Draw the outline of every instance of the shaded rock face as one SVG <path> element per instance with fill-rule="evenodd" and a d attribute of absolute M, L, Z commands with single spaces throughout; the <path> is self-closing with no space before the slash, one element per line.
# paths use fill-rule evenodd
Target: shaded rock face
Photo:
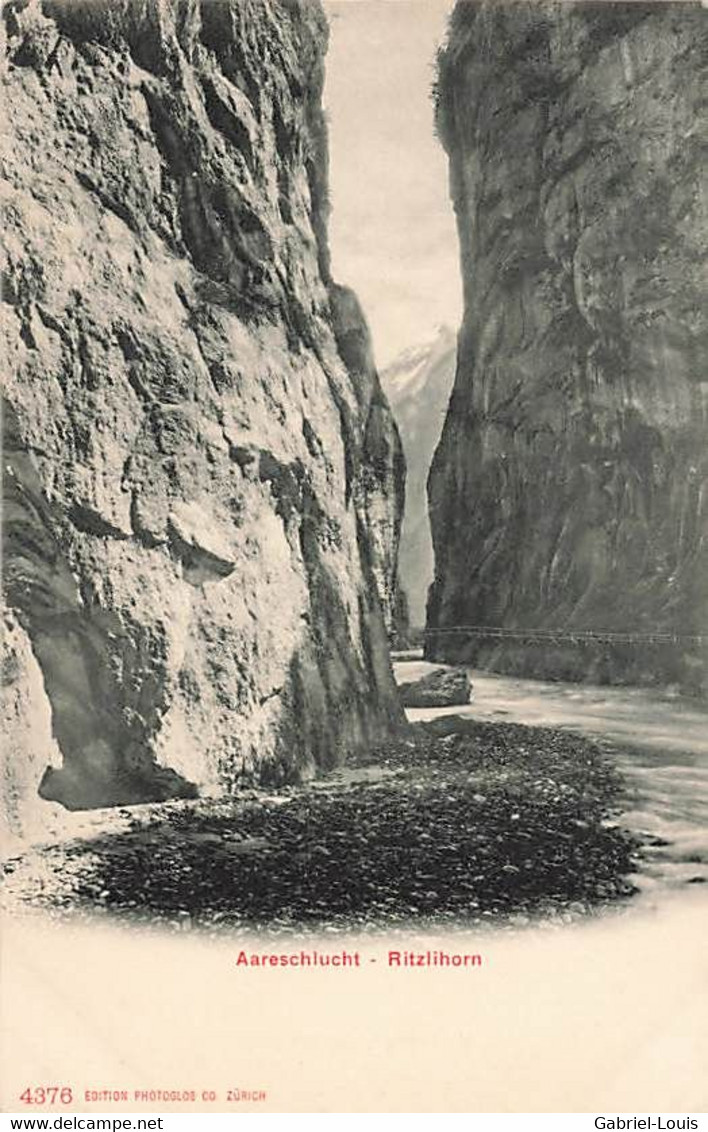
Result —
<path fill-rule="evenodd" d="M 8 605 L 39 668 L 20 695 L 39 718 L 50 712 L 63 766 L 45 775 L 41 793 L 74 808 L 193 794 L 199 786 L 223 790 L 241 782 L 282 780 L 308 774 L 397 729 L 401 718 L 387 650 L 404 482 L 400 442 L 371 360 L 367 330 L 354 295 L 331 281 L 327 243 L 327 148 L 321 101 L 326 25 L 318 4 L 305 0 L 73 0 L 8 4 L 6 94 L 14 125 L 4 153 L 3 325 L 10 360 L 4 385 L 5 505 L 4 581 Z M 13 760 L 28 746 L 18 737 Z"/>
<path fill-rule="evenodd" d="M 427 481 L 433 456 L 440 437 L 455 373 L 456 336 L 450 328 L 441 325 L 434 340 L 405 351 L 381 372 L 381 381 L 400 431 L 406 463 L 405 507 L 401 532 L 399 559 L 400 580 L 407 598 L 409 619 L 412 627 L 424 626 L 428 590 L 433 578 L 433 549 L 427 501 Z"/>
<path fill-rule="evenodd" d="M 505 4 L 464 2 L 453 13 L 448 46 L 440 58 L 437 126 L 449 154 L 451 190 L 459 227 L 466 304 L 456 379 L 429 486 L 437 572 L 429 607 L 429 626 L 487 625 L 675 633 L 687 638 L 708 631 L 706 354 L 705 257 L 708 228 L 703 173 L 708 13 L 695 3 Z M 432 637 L 430 656 L 461 656 L 507 671 L 577 678 L 677 681 L 689 689 L 705 687 L 705 652 L 691 639 L 664 646 L 577 648 L 504 645 Z"/>
<path fill-rule="evenodd" d="M 414 682 L 400 685 L 401 700 L 404 706 L 410 708 L 422 708 L 462 706 L 470 702 L 472 687 L 468 674 L 464 669 L 438 668 Z"/>
<path fill-rule="evenodd" d="M 0 823 L 0 850 L 4 855 L 12 849 L 15 838 L 31 837 L 40 832 L 44 823 L 46 803 L 40 800 L 39 791 L 43 780 L 50 769 L 61 767 L 61 757 L 52 732 L 50 707 L 44 692 L 42 674 L 28 638 L 12 611 L 5 608 L 1 611 L 3 631 L 0 678 L 1 685 L 0 710 L 2 741 L 0 745 L 0 786 L 3 802 L 3 819 Z"/>

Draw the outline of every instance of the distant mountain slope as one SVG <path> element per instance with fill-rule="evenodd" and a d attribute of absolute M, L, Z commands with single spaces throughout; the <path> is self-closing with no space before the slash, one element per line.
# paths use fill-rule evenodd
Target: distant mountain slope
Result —
<path fill-rule="evenodd" d="M 381 373 L 381 380 L 400 430 L 407 464 L 406 499 L 400 550 L 399 567 L 401 580 L 409 602 L 411 626 L 424 625 L 427 591 L 433 577 L 433 552 L 427 504 L 427 478 L 433 455 L 440 436 L 455 373 L 456 335 L 449 327 L 441 326 L 433 340 L 404 351 Z"/>

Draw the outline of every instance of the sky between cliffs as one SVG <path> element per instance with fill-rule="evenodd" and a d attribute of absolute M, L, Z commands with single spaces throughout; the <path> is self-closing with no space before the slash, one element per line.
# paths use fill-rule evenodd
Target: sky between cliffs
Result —
<path fill-rule="evenodd" d="M 448 193 L 447 159 L 433 132 L 433 108 L 430 95 L 436 48 L 442 39 L 451 0 L 325 0 L 331 28 L 325 96 L 330 131 L 332 216 L 329 224 L 334 277 L 356 289 L 371 327 L 377 363 L 384 367 L 397 353 L 432 336 L 438 323 L 458 326 L 461 312 L 461 286 L 454 216 Z"/>

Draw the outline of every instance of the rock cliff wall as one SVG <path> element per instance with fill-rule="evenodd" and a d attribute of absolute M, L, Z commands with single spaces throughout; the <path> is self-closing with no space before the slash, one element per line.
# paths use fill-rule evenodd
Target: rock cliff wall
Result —
<path fill-rule="evenodd" d="M 51 721 L 62 764 L 43 775 L 41 794 L 75 808 L 158 798 L 306 775 L 393 731 L 401 721 L 387 649 L 403 488 L 403 467 L 398 436 L 371 361 L 367 330 L 354 296 L 331 280 L 327 242 L 327 143 L 321 101 L 327 28 L 319 3 L 300 0 L 18 0 L 6 6 L 5 96 L 12 122 L 3 157 L 3 323 L 8 363 L 4 386 L 4 583 L 13 629 L 9 699 L 17 721 L 12 761 L 37 764 L 26 716 Z M 47 762 L 54 741 L 46 727 Z"/>
<path fill-rule="evenodd" d="M 487 625 L 675 633 L 683 638 L 674 645 L 553 647 L 432 637 L 429 654 L 460 656 L 509 671 L 574 678 L 675 681 L 694 691 L 706 686 L 705 650 L 689 637 L 708 632 L 706 349 L 708 341 L 705 306 L 707 224 L 705 186 L 708 11 L 692 3 L 464 3 L 456 7 L 440 62 L 437 127 L 449 154 L 451 190 L 459 228 L 466 304 L 456 380 L 429 487 L 437 575 L 429 607 L 429 626 Z"/>

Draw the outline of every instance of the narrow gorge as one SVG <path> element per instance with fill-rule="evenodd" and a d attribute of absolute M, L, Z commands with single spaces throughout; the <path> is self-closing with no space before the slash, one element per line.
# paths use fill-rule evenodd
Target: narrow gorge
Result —
<path fill-rule="evenodd" d="M 706 351 L 705 272 L 708 233 L 705 192 L 708 14 L 699 3 L 499 3 L 463 0 L 454 9 L 437 79 L 437 128 L 449 155 L 451 192 L 459 230 L 465 308 L 455 383 L 428 487 L 437 573 L 428 604 L 428 658 L 461 660 L 500 671 L 549 678 L 672 684 L 692 694 L 705 694 L 708 620 Z M 449 633 L 454 626 L 496 626 L 519 630 L 604 631 L 638 635 L 642 643 L 588 645 L 492 640 Z M 675 641 L 651 644 L 650 634 L 669 634 Z"/>
<path fill-rule="evenodd" d="M 440 326 L 434 338 L 403 352 L 381 371 L 381 379 L 400 432 L 406 463 L 405 506 L 400 540 L 399 573 L 409 627 L 418 630 L 424 626 L 428 590 L 434 574 L 433 551 L 428 511 L 426 486 L 432 458 L 439 441 L 455 372 L 457 346 L 455 333 L 447 326 Z"/>
<path fill-rule="evenodd" d="M 389 660 L 388 637 L 396 595 L 396 559 L 403 500 L 404 465 L 397 432 L 375 370 L 366 325 L 355 295 L 332 280 L 328 247 L 327 131 L 321 102 L 328 27 L 319 3 L 307 0 L 16 0 L 6 5 L 5 95 L 11 128 L 3 150 L 3 325 L 8 363 L 3 384 L 5 634 L 2 775 L 8 827 L 17 834 L 37 821 L 37 795 L 76 808 L 226 792 L 239 785 L 295 781 L 397 732 L 402 720 Z"/>

